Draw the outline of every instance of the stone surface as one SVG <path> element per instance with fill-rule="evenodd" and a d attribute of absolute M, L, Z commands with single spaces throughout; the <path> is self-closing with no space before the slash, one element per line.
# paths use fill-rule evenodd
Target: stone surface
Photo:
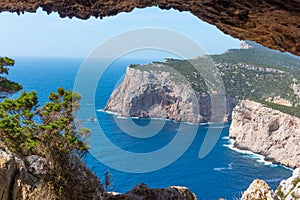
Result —
<path fill-rule="evenodd" d="M 163 9 L 168 9 L 173 8 L 180 11 L 189 11 L 196 16 L 205 21 L 216 26 L 225 33 L 243 40 L 251 40 L 262 44 L 267 47 L 290 52 L 296 55 L 300 55 L 300 28 L 299 24 L 300 20 L 300 0 L 283 1 L 279 0 L 258 1 L 248 0 L 241 1 L 237 0 L 160 0 L 153 1 L 147 0 L 142 1 L 138 0 L 124 0 L 120 1 L 112 0 L 63 0 L 59 1 L 55 0 L 26 0 L 22 1 L 10 0 L 4 0 L 0 2 L 0 12 L 3 11 L 17 12 L 19 14 L 25 12 L 34 12 L 40 7 L 48 13 L 54 12 L 58 12 L 61 17 L 77 17 L 83 19 L 87 19 L 92 16 L 99 17 L 112 16 L 122 12 L 130 12 L 135 8 L 143 8 L 153 6 L 158 6 Z"/>
<path fill-rule="evenodd" d="M 256 180 L 253 181 L 249 187 L 243 194 L 241 200 L 279 200 L 278 196 L 275 194 L 273 190 L 269 187 L 267 183 L 261 180 L 256 179 Z"/>
<path fill-rule="evenodd" d="M 22 159 L 11 152 L 0 142 L 0 200 L 43 200 L 47 199 L 48 200 L 56 199 L 50 184 L 46 181 L 47 179 L 47 162 L 43 157 L 32 155 Z M 61 200 L 68 199 L 102 199 L 102 189 L 99 184 L 98 179 L 85 165 L 78 167 L 75 175 L 77 183 L 69 183 L 75 185 L 73 194 L 68 194 L 70 198 L 60 197 Z"/>
<path fill-rule="evenodd" d="M 137 185 L 125 194 L 119 194 L 113 195 L 113 194 L 106 199 L 109 200 L 174 200 L 172 199 L 181 200 L 197 200 L 195 194 L 191 192 L 188 188 L 177 186 L 172 186 L 166 189 L 150 188 L 146 185 L 142 183 Z"/>
<path fill-rule="evenodd" d="M 261 104 L 250 100 L 244 100 L 237 105 L 234 110 L 232 116 L 232 123 L 230 129 L 230 137 L 235 139 L 235 146 L 241 149 L 246 149 L 266 156 L 266 159 L 276 163 L 280 163 L 286 166 L 293 168 L 300 167 L 300 154 L 299 150 L 300 140 L 300 119 L 273 109 L 268 108 Z"/>
<path fill-rule="evenodd" d="M 152 64 L 151 66 L 153 70 L 148 71 L 135 68 L 128 67 L 126 71 L 126 75 L 123 82 L 114 90 L 105 108 L 105 110 L 117 113 L 125 117 L 160 118 L 193 123 L 212 122 L 220 122 L 226 120 L 224 117 L 227 112 L 229 116 L 236 103 L 234 100 L 227 99 L 227 106 L 221 95 L 220 99 L 215 96 L 213 103 L 215 112 L 213 117 L 212 114 L 212 105 L 211 96 L 199 93 L 192 89 L 191 85 L 177 72 L 173 72 L 159 71 L 163 66 L 160 64 Z"/>
<path fill-rule="evenodd" d="M 12 195 L 8 192 L 6 191 L 10 191 L 13 186 L 14 179 L 16 172 L 16 164 L 12 159 L 11 155 L 0 149 L 0 191 L 0 195 L 1 199 L 5 200 L 10 198 L 11 196 Z"/>
<path fill-rule="evenodd" d="M 0 145 L 0 200 L 6 200 L 29 199 L 53 199 L 50 192 L 44 193 L 43 191 L 47 190 L 47 187 L 42 186 L 39 182 L 38 178 L 32 175 L 26 170 L 25 163 L 20 159 L 11 153 L 2 145 Z"/>
<path fill-rule="evenodd" d="M 276 192 L 279 196 L 284 197 L 281 199 L 290 200 L 296 200 L 300 199 L 300 168 L 298 168 L 293 171 L 293 175 L 289 179 L 281 181 L 280 185 L 279 186 L 276 191 Z"/>
<path fill-rule="evenodd" d="M 48 169 L 47 168 L 47 164 L 46 159 L 36 155 L 30 155 L 32 156 L 27 156 L 25 159 L 27 163 L 27 168 L 30 173 L 34 175 L 39 176 L 47 174 Z"/>

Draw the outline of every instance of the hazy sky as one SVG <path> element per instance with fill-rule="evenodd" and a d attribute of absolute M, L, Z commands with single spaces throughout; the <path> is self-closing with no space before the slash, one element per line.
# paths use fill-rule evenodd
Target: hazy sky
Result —
<path fill-rule="evenodd" d="M 105 40 L 123 32 L 139 28 L 150 27 L 166 28 L 184 34 L 199 43 L 209 54 L 220 53 L 224 52 L 229 48 L 237 48 L 240 41 L 224 34 L 215 27 L 204 22 L 194 16 L 188 12 L 181 12 L 174 10 L 161 10 L 155 7 L 143 9 L 136 9 L 130 13 L 121 13 L 113 17 L 107 17 L 101 20 L 93 18 L 85 21 L 74 18 L 72 19 L 62 19 L 55 13 L 48 15 L 40 9 L 35 14 L 29 13 L 19 16 L 14 13 L 0 13 L 0 22 L 2 29 L 0 33 L 1 40 L 0 45 L 0 56 L 50 56 L 73 57 L 84 57 L 88 56 L 90 52 Z"/>

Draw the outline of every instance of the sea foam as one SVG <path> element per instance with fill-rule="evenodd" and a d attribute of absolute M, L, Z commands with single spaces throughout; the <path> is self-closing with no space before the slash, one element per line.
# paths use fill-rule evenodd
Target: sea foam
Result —
<path fill-rule="evenodd" d="M 228 144 L 223 144 L 223 146 L 228 148 L 234 151 L 244 155 L 243 157 L 254 159 L 258 162 L 271 167 L 276 167 L 279 165 L 273 163 L 269 161 L 266 161 L 264 156 L 262 155 L 260 155 L 248 150 L 241 150 L 235 147 L 234 146 L 235 140 L 231 139 L 228 139 Z M 225 139 L 225 137 L 222 138 Z"/>

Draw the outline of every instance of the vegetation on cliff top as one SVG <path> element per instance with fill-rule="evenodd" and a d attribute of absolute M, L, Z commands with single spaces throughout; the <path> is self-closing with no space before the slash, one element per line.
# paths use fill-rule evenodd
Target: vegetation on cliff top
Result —
<path fill-rule="evenodd" d="M 259 99 L 255 99 L 252 98 L 248 99 L 262 104 L 267 107 L 280 111 L 287 114 L 295 116 L 299 118 L 300 118 L 300 107 L 298 106 L 299 107 L 294 107 L 288 106 L 277 104 L 270 102 Z"/>

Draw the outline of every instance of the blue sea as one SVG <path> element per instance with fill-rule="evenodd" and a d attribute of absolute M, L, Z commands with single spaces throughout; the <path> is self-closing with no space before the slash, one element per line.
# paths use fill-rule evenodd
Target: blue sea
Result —
<path fill-rule="evenodd" d="M 157 151 L 172 142 L 180 128 L 180 124 L 172 121 L 152 120 L 154 122 L 163 122 L 164 126 L 157 134 L 151 137 L 143 138 L 135 137 L 125 132 L 117 126 L 114 115 L 102 111 L 112 91 L 124 76 L 126 68 L 131 63 L 148 63 L 152 60 L 126 59 L 119 59 L 109 65 L 97 84 L 95 99 L 83 99 L 78 117 L 83 121 L 83 126 L 88 127 L 93 132 L 89 140 L 93 153 L 88 154 L 84 160 L 88 167 L 103 181 L 104 176 L 107 171 L 111 174 L 112 186 L 110 190 L 118 192 L 125 192 L 129 190 L 135 185 L 142 182 L 151 187 L 167 187 L 173 185 L 178 185 L 188 187 L 197 195 L 198 199 L 206 199 L 210 200 L 221 198 L 231 199 L 241 197 L 241 192 L 245 190 L 254 179 L 264 179 L 274 190 L 282 180 L 291 176 L 292 171 L 283 167 L 264 162 L 262 157 L 249 152 L 237 151 L 231 148 L 231 142 L 228 138 L 230 124 L 192 125 L 184 124 L 184 129 L 192 129 L 197 131 L 195 137 L 183 155 L 169 165 L 157 170 L 143 173 L 126 172 L 105 165 L 102 161 L 111 161 L 114 165 L 125 166 L 135 164 L 132 160 L 119 159 L 120 156 L 106 148 L 106 144 L 100 141 L 100 135 L 97 128 L 99 124 L 109 141 L 119 148 L 131 153 L 147 153 Z M 74 82 L 78 71 L 84 60 L 79 58 L 21 58 L 16 58 L 16 65 L 10 70 L 10 79 L 21 83 L 26 91 L 38 91 L 39 101 L 41 105 L 46 102 L 49 93 L 60 87 L 68 89 L 73 89 Z M 211 152 L 203 158 L 198 158 L 199 150 L 207 134 L 207 129 L 222 133 Z M 149 119 L 119 119 L 124 121 L 128 120 L 141 127 L 145 127 L 152 122 Z M 101 66 L 101 61 L 95 63 L 91 68 Z M 154 163 L 163 161 L 159 160 L 148 161 L 144 163 Z M 135 168 L 137 172 L 143 166 L 137 164 Z M 96 116 L 90 112 L 91 108 L 96 111 Z M 92 92 L 87 85 L 85 92 Z M 96 120 L 88 120 L 92 115 Z M 175 149 L 173 154 L 177 153 Z"/>

